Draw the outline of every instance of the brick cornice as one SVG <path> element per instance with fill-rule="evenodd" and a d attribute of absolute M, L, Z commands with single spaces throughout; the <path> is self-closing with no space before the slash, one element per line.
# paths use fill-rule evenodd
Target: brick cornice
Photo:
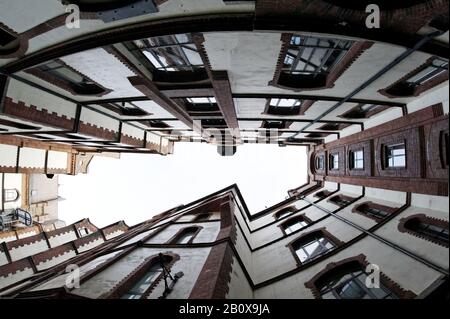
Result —
<path fill-rule="evenodd" d="M 50 260 L 56 257 L 64 255 L 66 253 L 74 250 L 71 242 L 64 244 L 50 249 L 32 256 L 35 263 L 37 266 L 42 263 Z"/>
<path fill-rule="evenodd" d="M 75 120 L 64 115 L 59 115 L 55 112 L 50 113 L 46 108 L 39 109 L 34 105 L 26 106 L 24 102 L 21 101 L 15 102 L 9 97 L 5 97 L 4 102 L 4 108 L 3 113 L 22 119 L 28 120 L 34 123 L 38 123 L 43 124 L 57 128 L 61 129 L 70 130 L 74 127 Z"/>

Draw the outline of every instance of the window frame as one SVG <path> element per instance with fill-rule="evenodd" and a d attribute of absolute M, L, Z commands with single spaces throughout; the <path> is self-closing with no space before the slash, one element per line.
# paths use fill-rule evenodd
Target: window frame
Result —
<path fill-rule="evenodd" d="M 387 219 L 393 215 L 399 209 L 396 207 L 391 207 L 384 205 L 376 203 L 374 203 L 371 201 L 367 201 L 357 205 L 352 209 L 352 213 L 356 213 L 363 216 L 371 219 L 378 223 L 383 221 Z M 385 217 L 381 218 L 376 217 L 374 214 L 367 214 L 364 209 L 366 207 L 382 211 L 386 213 L 387 214 Z"/>
<path fill-rule="evenodd" d="M 366 104 L 364 104 L 360 103 L 355 106 L 349 110 L 337 116 L 337 117 L 347 119 L 354 119 L 352 120 L 361 119 L 367 119 L 388 109 L 392 107 L 384 105 L 379 104 L 373 109 L 367 111 L 362 109 Z"/>
<path fill-rule="evenodd" d="M 38 65 L 24 71 L 25 72 L 56 86 L 76 96 L 94 96 L 101 97 L 113 91 L 106 88 L 72 67 L 60 59 L 54 59 Z M 62 68 L 68 70 L 69 72 L 78 76 L 83 79 L 83 82 L 91 87 L 82 88 L 80 85 L 81 90 L 75 88 L 81 84 L 75 80 L 72 81 L 69 77 L 52 72 L 52 70 Z M 59 65 L 58 67 L 49 67 L 47 66 L 52 63 Z M 90 94 L 89 90 L 93 90 Z"/>
<path fill-rule="evenodd" d="M 403 170 L 407 169 L 407 143 L 404 139 L 400 141 L 396 141 L 389 143 L 383 144 L 382 146 L 383 154 L 383 163 L 384 169 L 397 170 Z M 394 166 L 389 165 L 389 161 L 392 157 L 393 160 L 398 157 L 402 157 L 402 155 L 403 155 L 404 159 L 404 166 L 398 166 L 394 165 Z M 394 153 L 391 157 L 389 154 L 389 150 L 391 149 L 396 150 L 392 148 L 399 146 L 399 145 L 403 145 L 404 153 L 399 155 L 394 155 Z"/>
<path fill-rule="evenodd" d="M 128 41 L 124 43 L 125 46 L 132 56 L 133 55 L 153 76 L 153 81 L 159 85 L 170 85 L 175 82 L 177 86 L 187 85 L 193 82 L 200 83 L 205 83 L 210 81 L 210 77 L 206 69 L 210 69 L 209 60 L 203 46 L 204 38 L 201 33 L 191 33 L 183 33 L 164 35 L 168 36 L 184 35 L 190 38 L 189 44 L 195 46 L 196 51 L 202 62 L 201 66 L 200 64 L 190 70 L 182 70 L 166 71 L 158 69 L 144 53 L 142 49 L 137 46 L 136 41 L 142 41 L 151 38 L 155 38 L 159 36 L 145 38 L 132 41 Z M 134 65 L 130 65 L 130 67 L 134 67 Z"/>
<path fill-rule="evenodd" d="M 341 208 L 347 207 L 353 203 L 353 201 L 357 198 L 355 198 L 341 194 L 337 194 L 339 195 L 335 195 L 328 199 L 327 202 L 329 202 L 338 206 Z"/>
<path fill-rule="evenodd" d="M 179 245 L 187 245 L 192 244 L 194 240 L 198 234 L 203 228 L 204 227 L 200 226 L 194 225 L 196 226 L 191 226 L 185 227 L 177 231 L 172 238 L 169 239 L 166 243 L 166 244 Z M 181 243 L 179 242 L 181 238 L 189 233 L 191 237 L 189 239 L 186 243 Z"/>
<path fill-rule="evenodd" d="M 315 170 L 318 171 L 324 171 L 326 166 L 325 165 L 325 154 L 319 154 L 315 156 Z M 318 164 L 322 163 L 321 164 L 321 165 Z"/>
<path fill-rule="evenodd" d="M 17 201 L 20 197 L 20 193 L 18 189 L 12 188 L 14 189 L 4 189 L 3 192 L 3 202 L 5 203 L 9 203 Z M 12 194 L 14 194 L 14 196 L 9 196 Z"/>
<path fill-rule="evenodd" d="M 418 231 L 413 229 L 408 225 L 412 222 L 418 222 L 442 228 L 444 230 L 449 231 L 449 221 L 428 216 L 424 214 L 416 214 L 400 219 L 398 226 L 398 230 L 403 233 L 407 233 L 416 237 L 423 239 L 444 247 L 449 248 L 449 242 Z"/>
<path fill-rule="evenodd" d="M 348 151 L 349 165 L 349 169 L 351 170 L 364 171 L 365 169 L 365 165 L 364 148 L 360 148 L 356 149 L 351 149 Z M 355 156 L 357 152 L 358 153 L 361 152 L 362 156 L 362 158 L 361 159 L 357 159 Z M 360 167 L 356 167 L 356 162 L 362 162 L 362 166 Z"/>
<path fill-rule="evenodd" d="M 321 260 L 345 243 L 340 240 L 333 235 L 329 232 L 328 232 L 325 227 L 317 229 L 302 234 L 286 245 L 290 250 L 293 256 L 296 261 L 298 267 L 317 262 Z M 312 258 L 306 260 L 302 262 L 298 256 L 297 251 L 302 247 L 313 242 L 315 240 L 321 238 L 325 239 L 335 247 L 326 250 L 326 251 L 319 254 Z"/>
<path fill-rule="evenodd" d="M 315 299 L 322 299 L 321 289 L 325 284 L 329 280 L 336 276 L 336 274 L 345 273 L 357 269 L 361 269 L 365 270 L 369 263 L 364 253 L 356 256 L 347 258 L 334 262 L 329 263 L 320 271 L 304 284 L 306 288 L 310 289 Z M 380 272 L 380 283 L 401 299 L 412 299 L 417 296 L 411 291 L 402 288 L 394 281 L 382 272 Z"/>
<path fill-rule="evenodd" d="M 381 94 L 390 98 L 407 97 L 414 97 L 418 96 L 422 93 L 429 90 L 434 87 L 448 80 L 449 75 L 448 64 L 447 66 L 447 70 L 432 79 L 429 80 L 424 83 L 417 85 L 413 87 L 407 84 L 407 80 L 419 74 L 425 70 L 430 67 L 435 59 L 443 59 L 437 56 L 432 56 L 426 60 L 423 64 L 418 67 L 405 75 L 390 85 L 378 91 Z"/>
<path fill-rule="evenodd" d="M 266 98 L 265 110 L 261 113 L 266 115 L 285 116 L 298 116 L 306 114 L 304 113 L 316 102 L 313 100 L 302 99 L 290 98 L 279 98 L 274 97 L 270 98 Z M 293 105 L 289 107 L 283 106 L 279 106 L 282 100 L 289 100 L 298 101 L 299 105 Z M 273 100 L 278 100 L 277 103 L 273 103 L 272 104 Z"/>
<path fill-rule="evenodd" d="M 308 227 L 312 222 L 313 221 L 304 214 L 299 214 L 301 215 L 294 216 L 284 221 L 277 226 L 281 229 L 281 230 L 285 236 L 288 236 L 304 229 Z M 296 225 L 296 221 L 298 221 L 306 223 L 307 224 L 303 226 L 298 229 L 294 230 L 295 231 L 287 232 L 286 230 L 288 227 L 292 226 L 291 223 Z M 289 225 L 291 225 L 290 226 L 286 226 Z"/>
<path fill-rule="evenodd" d="M 120 281 L 109 291 L 100 296 L 99 299 L 119 299 L 140 279 L 153 264 L 158 263 L 160 260 L 159 253 L 148 257 L 128 275 Z M 165 260 L 165 265 L 168 270 L 171 270 L 176 261 L 180 259 L 179 255 L 172 253 L 163 253 L 163 257 Z M 146 299 L 151 293 L 156 285 L 158 285 L 163 277 L 162 271 L 161 273 L 152 283 L 139 299 Z"/>
<path fill-rule="evenodd" d="M 335 171 L 339 171 L 340 169 L 340 163 L 339 152 L 334 152 L 329 154 L 329 170 Z"/>
<path fill-rule="evenodd" d="M 298 210 L 295 205 L 289 205 L 278 210 L 274 213 L 273 214 L 274 219 L 277 220 L 281 220 L 285 218 L 287 217 L 285 216 L 291 215 L 296 212 L 298 211 Z"/>
<path fill-rule="evenodd" d="M 281 88 L 295 91 L 323 89 L 333 87 L 335 82 L 343 73 L 362 53 L 373 45 L 373 43 L 366 41 L 354 41 L 348 40 L 338 37 L 338 38 L 318 36 L 309 38 L 321 39 L 325 41 L 328 40 L 346 41 L 352 45 L 346 51 L 346 53 L 335 61 L 328 69 L 326 74 L 322 73 L 322 75 L 318 77 L 293 75 L 285 72 L 287 68 L 286 59 L 289 50 L 293 50 L 295 46 L 299 47 L 300 43 L 292 43 L 293 38 L 303 37 L 302 35 L 291 33 L 283 33 L 281 36 L 282 47 L 278 59 L 275 72 L 273 78 L 269 83 L 269 85 Z M 297 57 L 300 52 L 297 51 Z M 324 64 L 322 61 L 321 66 Z"/>

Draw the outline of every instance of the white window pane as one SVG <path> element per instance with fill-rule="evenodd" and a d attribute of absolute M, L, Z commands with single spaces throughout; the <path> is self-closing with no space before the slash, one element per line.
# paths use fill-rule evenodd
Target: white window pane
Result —
<path fill-rule="evenodd" d="M 185 43 L 190 42 L 189 39 L 189 37 L 185 34 L 178 34 L 174 36 L 176 37 L 176 38 L 179 43 Z"/>
<path fill-rule="evenodd" d="M 186 48 L 183 48 L 183 50 L 189 61 L 192 65 L 202 65 L 203 63 L 201 58 L 199 54 L 196 52 Z"/>
<path fill-rule="evenodd" d="M 303 262 L 307 260 L 308 259 L 308 255 L 301 249 L 300 249 L 296 251 L 298 257 L 301 262 Z"/>
<path fill-rule="evenodd" d="M 167 66 L 167 63 L 165 59 L 161 57 L 160 58 L 163 63 L 165 63 L 165 65 L 163 65 L 154 57 L 152 53 L 147 51 L 143 51 L 144 54 L 149 60 L 156 68 L 162 68 L 163 66 Z"/>

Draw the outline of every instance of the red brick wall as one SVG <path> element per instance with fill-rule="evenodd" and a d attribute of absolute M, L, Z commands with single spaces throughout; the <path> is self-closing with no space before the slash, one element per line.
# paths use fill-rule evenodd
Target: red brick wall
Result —
<path fill-rule="evenodd" d="M 443 115 L 442 104 L 437 104 L 375 127 L 316 147 L 311 156 L 311 165 L 316 155 L 326 153 L 326 158 L 335 151 L 339 151 L 339 170 L 334 172 L 327 169 L 323 171 L 315 171 L 314 179 L 353 184 L 364 186 L 419 193 L 444 196 L 448 195 L 448 168 L 445 163 L 445 152 L 443 134 L 448 133 L 448 115 Z M 406 146 L 406 168 L 385 168 L 383 157 L 383 145 L 397 142 L 404 142 Z M 349 165 L 349 151 L 358 149 L 364 148 L 364 170 L 350 170 Z"/>

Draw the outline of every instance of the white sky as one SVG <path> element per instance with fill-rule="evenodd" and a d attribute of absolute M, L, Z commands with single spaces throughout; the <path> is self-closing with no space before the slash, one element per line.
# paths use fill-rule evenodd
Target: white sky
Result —
<path fill-rule="evenodd" d="M 203 143 L 176 143 L 174 154 L 166 156 L 137 154 L 122 154 L 120 159 L 95 156 L 90 165 L 88 174 L 80 174 L 76 176 L 60 175 L 59 180 L 59 195 L 66 199 L 59 203 L 59 218 L 69 224 L 84 218 L 89 218 L 98 228 L 123 220 L 130 226 L 148 219 L 157 214 L 181 204 L 186 204 L 235 183 L 237 184 L 252 214 L 283 200 L 287 197 L 287 191 L 306 183 L 306 148 L 294 146 L 280 147 L 276 144 L 247 144 L 238 146 L 236 154 L 230 157 L 221 157 L 216 150 L 216 146 Z"/>

